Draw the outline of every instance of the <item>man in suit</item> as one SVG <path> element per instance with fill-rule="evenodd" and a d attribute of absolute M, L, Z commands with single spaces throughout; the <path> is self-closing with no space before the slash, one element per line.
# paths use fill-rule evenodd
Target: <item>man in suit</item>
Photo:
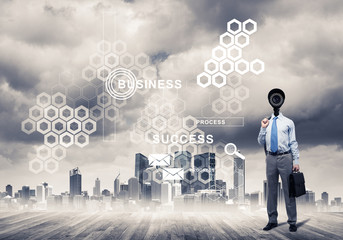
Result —
<path fill-rule="evenodd" d="M 268 190 L 267 207 L 267 211 L 269 219 L 268 224 L 262 229 L 266 231 L 270 230 L 278 225 L 277 220 L 278 215 L 277 208 L 277 193 L 279 174 L 281 177 L 283 190 L 284 192 L 286 209 L 288 217 L 289 229 L 292 233 L 297 231 L 296 221 L 297 221 L 296 201 L 294 197 L 289 198 L 289 177 L 292 171 L 299 171 L 299 157 L 298 144 L 296 140 L 295 126 L 292 120 L 284 116 L 279 110 L 283 103 L 285 98 L 284 92 L 280 89 L 274 89 L 269 92 L 268 97 L 269 102 L 274 109 L 274 112 L 269 119 L 265 118 L 261 121 L 261 126 L 258 138 L 258 143 L 263 146 L 265 146 L 266 154 L 266 171 Z"/>

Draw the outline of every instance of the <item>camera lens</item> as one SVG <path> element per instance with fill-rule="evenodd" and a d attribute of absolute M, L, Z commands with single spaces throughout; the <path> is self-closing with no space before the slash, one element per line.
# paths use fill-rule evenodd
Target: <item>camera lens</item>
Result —
<path fill-rule="evenodd" d="M 269 101 L 270 99 L 270 104 L 274 107 L 279 107 L 283 104 L 284 100 L 283 96 L 279 93 L 274 93 L 270 96 Z"/>

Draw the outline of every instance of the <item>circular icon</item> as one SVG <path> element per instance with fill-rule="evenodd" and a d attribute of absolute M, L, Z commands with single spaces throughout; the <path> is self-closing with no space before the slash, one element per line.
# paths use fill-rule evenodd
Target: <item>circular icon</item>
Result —
<path fill-rule="evenodd" d="M 236 145 L 232 143 L 228 143 L 225 147 L 224 149 L 227 154 L 231 156 L 234 155 L 235 155 L 240 158 L 244 160 L 245 160 L 245 157 L 237 151 L 237 149 Z"/>
<path fill-rule="evenodd" d="M 111 72 L 108 76 L 105 83 L 107 92 L 114 98 L 120 100 L 125 100 L 133 96 L 137 89 L 137 81 L 135 76 L 134 73 L 127 69 L 123 68 L 118 68 Z M 123 89 L 126 91 L 119 91 Z"/>

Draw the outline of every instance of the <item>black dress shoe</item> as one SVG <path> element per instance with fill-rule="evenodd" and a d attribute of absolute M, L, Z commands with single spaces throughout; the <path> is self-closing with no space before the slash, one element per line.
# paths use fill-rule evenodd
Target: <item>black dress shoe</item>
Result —
<path fill-rule="evenodd" d="M 276 223 L 268 223 L 263 229 L 264 231 L 268 231 L 278 226 L 278 224 Z"/>
<path fill-rule="evenodd" d="M 297 231 L 297 227 L 296 224 L 290 224 L 289 229 L 290 232 L 296 232 Z"/>

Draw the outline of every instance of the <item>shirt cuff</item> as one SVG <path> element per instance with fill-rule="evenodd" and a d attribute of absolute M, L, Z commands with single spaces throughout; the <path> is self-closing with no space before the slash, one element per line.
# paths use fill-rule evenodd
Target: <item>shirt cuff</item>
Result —
<path fill-rule="evenodd" d="M 260 133 L 265 134 L 266 134 L 266 128 L 261 127 L 260 129 Z"/>
<path fill-rule="evenodd" d="M 299 164 L 299 159 L 295 159 L 294 161 L 293 159 L 293 165 L 298 164 Z"/>

